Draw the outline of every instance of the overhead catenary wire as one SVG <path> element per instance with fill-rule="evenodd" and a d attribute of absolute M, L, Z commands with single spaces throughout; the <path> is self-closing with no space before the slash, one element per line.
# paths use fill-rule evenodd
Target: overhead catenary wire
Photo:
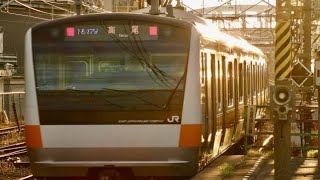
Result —
<path fill-rule="evenodd" d="M 91 6 L 86 4 L 83 2 L 82 1 L 81 5 L 93 11 L 101 13 L 101 12 L 105 12 L 104 11 L 103 9 L 95 9 L 91 7 Z"/>
<path fill-rule="evenodd" d="M 133 57 L 140 62 L 139 63 L 143 66 L 144 65 L 150 69 L 151 71 L 151 72 L 147 71 L 146 71 L 151 79 L 155 82 L 160 86 L 165 85 L 164 81 L 169 81 L 164 76 L 165 73 L 159 73 L 163 76 L 162 77 L 158 74 L 160 70 L 159 69 L 157 70 L 149 63 L 147 59 L 149 57 L 145 57 L 143 53 L 140 51 L 141 52 L 137 52 L 134 48 L 130 48 L 128 47 L 120 40 L 115 36 L 111 36 L 112 39 L 118 44 L 120 48 L 124 49 L 126 53 L 127 53 L 132 57 Z M 104 30 L 104 31 L 108 32 L 107 28 L 103 22 L 101 22 L 101 25 Z M 130 39 L 129 38 L 131 46 L 134 47 L 132 43 Z M 160 80 L 160 82 L 156 81 L 159 80 Z M 159 83 L 161 82 L 162 84 Z M 152 74 L 150 73 L 152 72 Z"/>
<path fill-rule="evenodd" d="M 16 0 L 11 0 L 5 3 L 0 6 L 0 10 L 5 7 L 9 5 L 10 4 Z"/>
<path fill-rule="evenodd" d="M 4 8 L 10 7 L 10 4 L 15 3 L 29 9 L 37 12 L 40 13 L 51 16 L 64 17 L 75 15 L 75 12 L 73 12 L 67 9 L 57 6 L 58 4 L 61 5 L 65 5 L 65 3 L 59 3 L 52 1 L 40 0 L 44 3 L 59 10 L 65 11 L 68 13 L 63 13 L 59 14 L 50 12 L 43 11 L 33 7 L 30 5 L 24 3 L 17 0 L 11 0 L 5 3 L 0 6 L 0 11 L 4 13 L 16 15 L 20 16 L 31 17 L 43 20 L 49 20 L 53 18 L 46 18 L 34 16 L 30 15 L 32 14 L 27 15 L 23 13 L 18 13 L 10 12 Z M 94 9 L 96 8 L 93 8 L 89 5 L 84 2 L 82 2 L 81 5 L 89 10 L 89 12 L 93 12 L 98 13 L 104 12 L 104 10 L 100 8 Z M 74 4 L 74 1 L 70 0 L 67 1 Z"/>
<path fill-rule="evenodd" d="M 16 0 L 15 1 L 15 2 L 25 7 L 38 12 L 41 13 L 49 15 L 53 15 L 58 16 L 67 17 L 71 15 L 59 14 L 50 13 L 43 11 L 42 11 L 27 5 Z"/>
<path fill-rule="evenodd" d="M 46 4 L 47 4 L 57 9 L 68 12 L 68 13 L 75 14 L 75 13 L 67 9 L 54 5 L 51 3 L 45 0 L 40 0 L 43 2 Z"/>

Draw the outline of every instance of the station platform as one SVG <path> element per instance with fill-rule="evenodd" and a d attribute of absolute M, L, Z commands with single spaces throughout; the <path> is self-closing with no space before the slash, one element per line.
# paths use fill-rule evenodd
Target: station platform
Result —
<path fill-rule="evenodd" d="M 222 156 L 212 163 L 207 167 L 194 177 L 190 180 L 224 180 L 274 180 L 274 158 L 265 156 L 257 157 L 249 157 L 242 155 L 229 155 L 227 156 Z M 318 160 L 315 158 L 291 158 L 290 165 L 290 179 L 295 180 L 309 180 L 320 179 L 318 175 L 317 168 Z M 221 165 L 224 163 L 235 165 L 235 169 L 230 176 L 223 176 L 221 173 Z"/>

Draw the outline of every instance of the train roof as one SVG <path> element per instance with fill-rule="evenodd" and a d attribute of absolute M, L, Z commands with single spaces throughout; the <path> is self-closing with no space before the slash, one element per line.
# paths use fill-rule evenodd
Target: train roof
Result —
<path fill-rule="evenodd" d="M 166 18 L 166 21 L 173 24 L 179 24 L 185 26 L 190 26 L 194 25 L 200 34 L 206 39 L 223 44 L 231 48 L 235 47 L 247 52 L 251 52 L 259 55 L 264 57 L 264 53 L 258 48 L 248 43 L 247 41 L 240 37 L 236 37 L 221 31 L 213 24 L 198 16 L 181 9 L 173 8 L 173 14 L 174 18 Z M 115 17 L 127 16 L 129 14 L 133 15 L 132 18 L 137 19 L 146 19 L 147 17 L 142 14 L 149 14 L 150 7 L 142 9 L 136 10 L 129 13 L 121 13 L 117 12 L 117 13 L 108 12 L 101 14 L 93 14 L 77 16 L 68 17 L 40 23 L 34 26 L 33 30 L 37 29 L 42 26 L 45 26 L 49 24 L 62 23 L 66 23 L 72 21 L 77 21 L 81 22 L 82 21 L 96 19 L 102 16 L 110 17 L 114 16 Z M 150 15 L 150 18 L 153 19 L 156 17 L 167 17 L 166 8 L 162 7 L 159 15 Z M 180 20 L 182 21 L 175 21 Z"/>
<path fill-rule="evenodd" d="M 195 25 L 196 29 L 200 32 L 203 37 L 211 41 L 219 42 L 227 46 L 232 48 L 235 47 L 239 48 L 245 51 L 251 52 L 257 54 L 264 57 L 264 53 L 258 48 L 252 45 L 244 39 L 243 38 L 234 36 L 224 32 L 220 31 L 218 27 L 203 18 L 193 14 L 181 9 L 175 8 L 173 8 L 173 15 L 175 19 L 178 19 L 186 21 L 191 23 Z M 148 14 L 150 9 L 150 7 L 146 8 L 133 11 L 130 13 Z M 161 9 L 160 7 L 160 12 L 159 16 L 166 16 L 166 8 L 162 7 Z"/>

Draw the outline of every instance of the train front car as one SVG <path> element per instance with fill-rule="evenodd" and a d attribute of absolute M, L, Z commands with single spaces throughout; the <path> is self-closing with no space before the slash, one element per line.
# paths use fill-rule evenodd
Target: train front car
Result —
<path fill-rule="evenodd" d="M 199 73 L 192 76 L 187 76 L 187 72 L 199 72 L 199 63 L 190 59 L 197 60 L 199 56 L 199 51 L 189 51 L 199 45 L 199 39 L 191 39 L 192 36 L 198 37 L 197 33 L 192 24 L 170 18 L 161 18 L 156 16 L 112 13 L 108 14 L 81 16 L 47 22 L 36 26 L 27 32 L 26 39 L 26 56 L 25 67 L 26 89 L 26 140 L 29 154 L 32 164 L 32 171 L 35 176 L 86 176 L 104 169 L 109 170 L 127 171 L 127 166 L 131 169 L 134 175 L 141 176 L 189 176 L 196 173 L 201 130 L 200 121 L 200 90 Z M 187 89 L 186 83 L 199 82 Z M 187 93 L 194 96 L 186 96 Z"/>

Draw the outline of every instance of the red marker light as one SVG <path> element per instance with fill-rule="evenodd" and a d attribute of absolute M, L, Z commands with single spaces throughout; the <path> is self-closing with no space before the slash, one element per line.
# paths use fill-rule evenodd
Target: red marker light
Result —
<path fill-rule="evenodd" d="M 158 34 L 158 27 L 156 26 L 150 26 L 149 29 L 149 35 L 152 36 L 157 36 Z"/>
<path fill-rule="evenodd" d="M 67 27 L 66 30 L 66 36 L 69 37 L 74 37 L 75 35 L 75 28 L 73 27 Z"/>

